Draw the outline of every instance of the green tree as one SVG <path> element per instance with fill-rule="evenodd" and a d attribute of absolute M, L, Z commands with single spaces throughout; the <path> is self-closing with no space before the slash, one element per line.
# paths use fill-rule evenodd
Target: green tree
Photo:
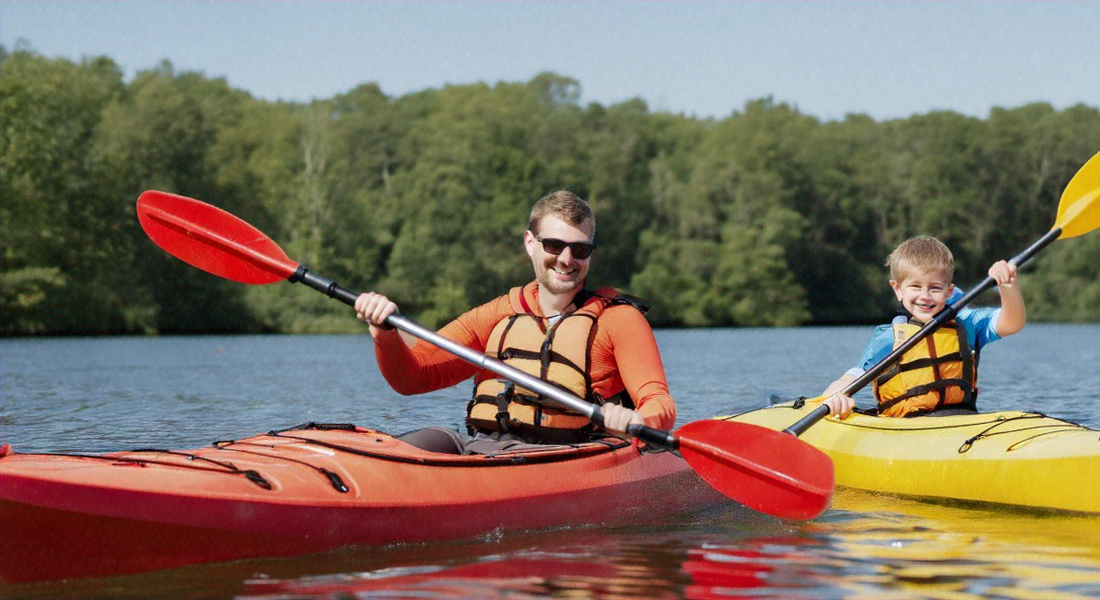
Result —
<path fill-rule="evenodd" d="M 557 182 L 549 167 L 533 148 L 535 138 L 530 124 L 538 122 L 544 111 L 561 109 L 541 102 L 527 86 L 503 83 L 493 87 L 483 85 L 451 86 L 432 94 L 431 108 L 411 125 L 405 147 L 409 149 L 407 168 L 394 174 L 392 187 L 403 215 L 380 289 L 400 300 L 427 323 L 437 324 L 530 278 L 530 272 L 519 249 L 531 202 Z M 428 105 L 425 98 L 415 98 L 417 105 Z"/>
<path fill-rule="evenodd" d="M 917 233 L 942 238 L 956 253 L 956 281 L 964 288 L 983 278 L 990 262 L 1013 255 L 1050 228 L 1063 187 L 1100 144 L 1100 110 L 1085 105 L 1056 110 L 1046 102 L 993 110 L 985 120 L 942 111 L 879 123 L 863 114 L 825 123 L 769 98 L 755 100 L 720 121 L 652 111 L 638 98 L 608 106 L 579 106 L 580 81 L 546 71 L 526 82 L 445 86 L 390 99 L 374 83 L 306 104 L 263 101 L 197 73 L 177 73 L 167 61 L 125 82 L 111 59 L 49 60 L 21 47 L 10 53 L 0 46 L 0 306 L 3 335 L 128 332 L 287 331 L 362 331 L 345 306 L 295 286 L 243 286 L 200 272 L 158 250 L 138 227 L 133 203 L 142 190 L 158 189 L 206 200 L 256 225 L 306 266 L 353 289 L 377 289 L 397 299 L 408 314 L 434 326 L 531 278 L 519 243 L 532 201 L 552 190 L 569 189 L 588 199 L 598 214 L 598 253 L 591 284 L 614 285 L 652 301 L 651 320 L 660 325 L 757 326 L 881 321 L 894 307 L 882 261 L 897 243 Z M 1053 245 L 1024 272 L 1030 320 L 1096 320 L 1099 315 L 1097 242 L 1093 236 Z"/>
<path fill-rule="evenodd" d="M 4 52 L 0 80 L 0 223 L 3 265 L 0 300 L 5 334 L 99 333 L 124 331 L 142 325 L 145 307 L 135 305 L 127 292 L 125 276 L 131 254 L 126 228 L 130 215 L 108 188 L 92 147 L 101 110 L 122 92 L 121 71 L 107 58 L 87 59 L 79 64 L 63 59 L 50 60 L 28 51 Z"/>
<path fill-rule="evenodd" d="M 1095 322 L 1100 316 L 1100 277 L 1097 272 L 1100 261 L 1100 233 L 1094 231 L 1079 238 L 1057 242 L 1045 249 L 1042 255 L 1036 257 L 1033 267 L 1025 267 L 1021 276 L 1021 282 L 1029 318 L 1035 320 L 1062 322 Z"/>
<path fill-rule="evenodd" d="M 133 204 L 142 190 L 155 189 L 206 200 L 231 212 L 237 211 L 237 199 L 217 187 L 214 170 L 207 159 L 220 125 L 236 118 L 234 107 L 247 96 L 232 90 L 221 80 L 208 80 L 195 73 L 176 74 L 169 63 L 163 63 L 159 68 L 141 72 L 122 94 L 105 107 L 95 137 L 95 151 L 112 186 L 115 206 L 125 207 L 125 229 L 137 250 L 131 274 L 136 293 L 147 293 L 156 312 L 147 328 L 163 332 L 193 332 L 255 330 L 256 325 L 243 301 L 242 287 L 190 267 L 157 249 L 137 227 Z"/>
<path fill-rule="evenodd" d="M 808 224 L 798 210 L 807 200 L 809 182 L 799 156 L 799 139 L 811 132 L 815 122 L 787 107 L 764 100 L 747 104 L 745 111 L 715 125 L 696 149 L 687 181 L 672 185 L 669 194 L 677 203 L 661 207 L 667 213 L 656 220 L 668 231 L 643 238 L 643 266 L 630 287 L 642 295 L 669 290 L 661 283 L 667 273 L 680 272 L 691 293 L 677 295 L 679 307 L 669 307 L 659 295 L 650 299 L 661 308 L 654 315 L 667 314 L 686 325 L 798 325 L 809 318 L 805 289 L 796 281 L 788 258 Z M 657 248 L 668 243 L 673 250 Z M 759 293 L 760 301 L 749 298 Z"/>

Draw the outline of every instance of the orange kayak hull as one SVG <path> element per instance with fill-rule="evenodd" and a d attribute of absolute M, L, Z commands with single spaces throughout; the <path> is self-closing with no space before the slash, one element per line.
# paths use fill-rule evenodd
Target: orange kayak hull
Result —
<path fill-rule="evenodd" d="M 345 546 L 462 539 L 485 533 L 577 525 L 624 523 L 699 508 L 724 500 L 679 458 L 666 452 L 640 453 L 624 441 L 488 456 L 456 456 L 430 453 L 371 429 L 327 428 L 276 432 L 188 451 L 145 450 L 89 456 L 9 453 L 0 460 L 0 576 L 5 583 L 117 575 L 234 559 L 305 555 Z"/>

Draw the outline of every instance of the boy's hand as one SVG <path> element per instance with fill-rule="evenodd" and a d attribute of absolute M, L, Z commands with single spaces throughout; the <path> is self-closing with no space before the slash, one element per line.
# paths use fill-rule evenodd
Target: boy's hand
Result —
<path fill-rule="evenodd" d="M 1011 287 L 1017 282 L 1017 266 L 1002 260 L 996 262 L 989 268 L 988 275 L 995 280 L 999 287 Z"/>
<path fill-rule="evenodd" d="M 849 396 L 838 393 L 825 400 L 823 404 L 829 407 L 830 411 L 830 415 L 836 416 L 840 419 L 846 419 L 852 412 L 855 406 L 855 401 Z"/>

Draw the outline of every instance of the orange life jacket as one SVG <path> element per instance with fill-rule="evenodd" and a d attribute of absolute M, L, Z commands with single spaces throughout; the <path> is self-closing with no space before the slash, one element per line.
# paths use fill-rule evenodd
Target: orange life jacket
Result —
<path fill-rule="evenodd" d="M 875 379 L 873 387 L 880 415 L 893 417 L 910 416 L 927 413 L 943 408 L 974 408 L 976 404 L 977 374 L 977 354 L 970 349 L 964 329 L 953 320 L 945 324 L 905 353 L 900 360 Z M 895 349 L 921 329 L 921 325 L 910 321 L 893 324 Z"/>
<path fill-rule="evenodd" d="M 522 287 L 511 289 L 509 296 L 515 314 L 498 322 L 491 333 L 486 346 L 486 353 L 510 366 L 558 386 L 587 401 L 599 404 L 614 402 L 634 407 L 624 389 L 610 398 L 603 398 L 592 390 L 591 351 L 600 316 L 607 307 L 614 304 L 630 304 L 642 309 L 631 296 L 617 294 L 611 287 L 602 289 L 584 299 L 579 308 L 563 316 L 548 327 L 544 319 L 533 314 L 525 304 Z M 490 371 L 482 371 L 475 378 L 473 398 L 467 407 L 467 426 L 470 431 L 510 432 L 534 443 L 566 444 L 587 441 L 595 429 L 588 417 L 540 403 L 543 397 L 533 391 L 497 378 Z"/>

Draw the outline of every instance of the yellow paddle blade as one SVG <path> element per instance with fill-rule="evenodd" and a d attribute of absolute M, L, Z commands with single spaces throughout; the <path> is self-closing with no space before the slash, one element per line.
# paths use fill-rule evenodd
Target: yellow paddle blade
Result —
<path fill-rule="evenodd" d="M 1063 239 L 1079 236 L 1097 229 L 1100 225 L 1100 204 L 1097 200 L 1100 195 L 1100 153 L 1097 153 L 1083 165 L 1066 187 L 1060 202 L 1055 228 L 1061 228 L 1062 232 L 1058 239 Z"/>

